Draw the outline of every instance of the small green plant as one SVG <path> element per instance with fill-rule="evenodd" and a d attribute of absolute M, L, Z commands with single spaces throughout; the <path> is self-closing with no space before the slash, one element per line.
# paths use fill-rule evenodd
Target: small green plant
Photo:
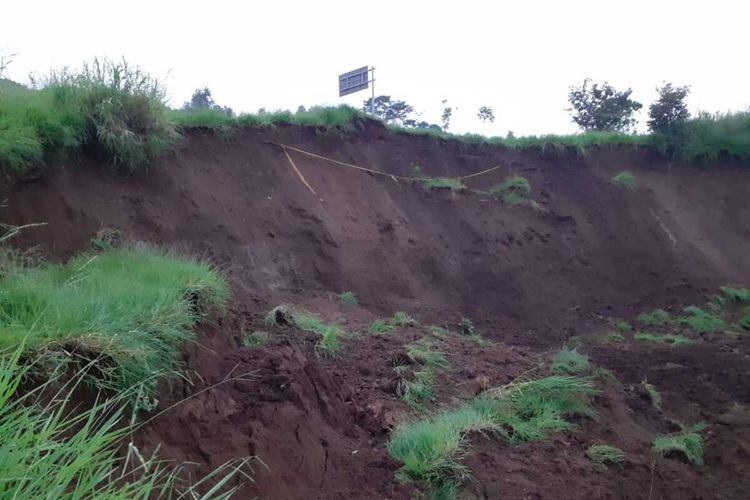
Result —
<path fill-rule="evenodd" d="M 682 335 L 676 334 L 662 334 L 664 335 L 642 332 L 638 332 L 634 334 L 634 339 L 640 342 L 647 342 L 671 345 L 672 346 L 685 346 L 693 344 L 692 340 Z"/>
<path fill-rule="evenodd" d="M 450 336 L 452 332 L 448 329 L 443 327 L 437 326 L 431 326 L 430 328 L 430 332 L 434 335 L 438 337 L 445 337 Z"/>
<path fill-rule="evenodd" d="M 471 319 L 464 316 L 459 324 L 459 331 L 462 335 L 471 336 L 476 334 L 474 325 Z"/>
<path fill-rule="evenodd" d="M 391 319 L 390 321 L 392 325 L 402 327 L 413 326 L 418 324 L 416 320 L 404 312 L 402 311 L 397 311 Z"/>
<path fill-rule="evenodd" d="M 427 175 L 419 165 L 414 165 L 411 170 L 411 174 L 413 178 L 419 179 L 423 179 L 427 178 Z"/>
<path fill-rule="evenodd" d="M 631 172 L 627 170 L 620 172 L 611 179 L 612 183 L 617 186 L 628 190 L 632 190 L 636 188 L 638 184 L 636 176 Z"/>
<path fill-rule="evenodd" d="M 668 312 L 662 309 L 656 309 L 652 311 L 647 313 L 641 313 L 637 318 L 637 320 L 640 324 L 650 326 L 660 326 L 665 324 L 669 322 L 671 318 Z"/>
<path fill-rule="evenodd" d="M 373 321 L 370 327 L 370 331 L 374 334 L 383 334 L 393 332 L 396 328 L 390 324 L 386 321 L 381 319 L 376 319 L 378 320 Z"/>
<path fill-rule="evenodd" d="M 344 305 L 354 306 L 358 305 L 358 300 L 356 296 L 353 292 L 349 291 L 344 291 L 339 295 L 339 299 L 341 303 L 346 304 Z"/>
<path fill-rule="evenodd" d="M 588 400 L 596 392 L 590 381 L 579 377 L 553 376 L 542 379 L 517 383 L 487 392 L 483 396 L 457 408 L 443 411 L 430 418 L 400 425 L 393 433 L 387 445 L 388 453 L 403 464 L 397 475 L 401 480 L 424 481 L 431 497 L 445 490 L 447 484 L 449 491 L 455 493 L 462 480 L 468 476 L 468 469 L 458 461 L 467 445 L 467 438 L 470 433 L 495 432 L 505 437 L 512 444 L 545 438 L 551 433 L 572 428 L 572 424 L 565 420 L 566 416 L 591 414 Z"/>
<path fill-rule="evenodd" d="M 413 373 L 412 379 L 407 378 L 402 369 L 395 369 L 399 379 L 397 390 L 398 395 L 406 402 L 412 405 L 417 405 L 425 401 L 433 400 L 435 396 L 434 389 L 434 370 L 429 367 L 425 367 Z"/>
<path fill-rule="evenodd" d="M 656 388 L 645 379 L 640 384 L 641 388 L 648 397 L 654 408 L 661 412 L 662 409 L 662 399 L 661 395 Z"/>
<path fill-rule="evenodd" d="M 123 235 L 119 230 L 111 228 L 103 228 L 98 231 L 90 241 L 91 245 L 95 250 L 104 251 L 112 250 L 121 246 L 123 239 Z"/>
<path fill-rule="evenodd" d="M 622 320 L 617 320 L 612 323 L 612 324 L 614 328 L 621 332 L 628 332 L 632 330 L 631 324 L 626 321 Z"/>
<path fill-rule="evenodd" d="M 290 326 L 293 324 L 294 320 L 290 306 L 283 304 L 271 309 L 266 315 L 263 322 L 268 326 L 277 327 Z"/>
<path fill-rule="evenodd" d="M 553 356 L 551 369 L 557 373 L 571 375 L 578 374 L 586 372 L 590 369 L 590 365 L 588 357 L 574 349 L 570 349 L 566 346 L 564 347 Z"/>
<path fill-rule="evenodd" d="M 604 343 L 623 343 L 627 341 L 625 337 L 621 334 L 616 332 L 611 332 L 601 336 L 598 338 L 599 342 Z"/>
<path fill-rule="evenodd" d="M 674 456 L 679 457 L 695 465 L 703 465 L 703 438 L 701 433 L 706 426 L 700 424 L 692 427 L 684 427 L 680 433 L 658 437 L 654 440 L 652 449 L 654 452 L 666 457 Z"/>
<path fill-rule="evenodd" d="M 750 330 L 750 314 L 747 314 L 738 320 L 738 324 L 742 329 L 746 330 Z"/>
<path fill-rule="evenodd" d="M 435 343 L 429 338 L 425 337 L 409 344 L 406 347 L 406 352 L 408 357 L 417 362 L 433 367 L 445 368 L 448 366 L 448 362 L 445 353 L 434 349 Z"/>
<path fill-rule="evenodd" d="M 316 349 L 322 356 L 331 357 L 335 356 L 343 348 L 342 339 L 348 334 L 335 324 L 327 324 L 322 322 L 316 315 L 309 313 L 296 313 L 294 316 L 294 324 L 299 328 L 316 334 L 320 337 L 316 345 Z"/>
<path fill-rule="evenodd" d="M 621 449 L 607 445 L 592 445 L 586 452 L 586 456 L 591 460 L 596 463 L 604 465 L 610 465 L 619 466 L 626 462 L 626 455 Z"/>
<path fill-rule="evenodd" d="M 427 189 L 448 189 L 453 193 L 465 190 L 467 188 L 460 179 L 452 178 L 426 178 L 421 180 L 422 186 Z"/>
<path fill-rule="evenodd" d="M 255 331 L 251 333 L 245 333 L 242 338 L 242 345 L 245 347 L 252 347 L 254 348 L 261 347 L 267 344 L 270 338 L 268 332 L 259 331 Z"/>
<path fill-rule="evenodd" d="M 526 178 L 516 175 L 508 178 L 501 183 L 489 188 L 486 193 L 502 199 L 503 202 L 510 205 L 517 205 L 527 202 L 531 199 L 532 191 L 530 183 Z"/>
<path fill-rule="evenodd" d="M 687 315 L 679 318 L 679 322 L 697 333 L 714 333 L 727 327 L 724 320 L 695 306 L 688 306 L 683 310 Z"/>

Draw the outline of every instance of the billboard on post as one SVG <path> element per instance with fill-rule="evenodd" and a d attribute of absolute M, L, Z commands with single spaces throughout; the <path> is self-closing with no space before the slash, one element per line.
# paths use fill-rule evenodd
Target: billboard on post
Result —
<path fill-rule="evenodd" d="M 369 85 L 369 71 L 367 66 L 339 75 L 339 95 L 340 97 L 362 90 L 367 89 Z"/>

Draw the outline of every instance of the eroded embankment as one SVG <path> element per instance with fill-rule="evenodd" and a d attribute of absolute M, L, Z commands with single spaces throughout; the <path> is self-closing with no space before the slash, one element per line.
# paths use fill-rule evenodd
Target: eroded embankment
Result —
<path fill-rule="evenodd" d="M 308 128 L 246 129 L 226 144 L 207 132 L 192 132 L 178 154 L 144 176 L 125 179 L 85 162 L 49 172 L 40 179 L 4 186 L 5 221 L 12 223 L 48 222 L 19 236 L 18 245 L 38 244 L 54 258 L 65 258 L 85 247 L 94 233 L 106 227 L 121 231 L 128 238 L 181 248 L 214 261 L 230 275 L 234 296 L 230 314 L 205 328 L 199 345 L 187 349 L 186 366 L 200 375 L 191 385 L 181 381 L 164 388 L 161 404 L 165 406 L 233 373 L 254 373 L 252 381 L 226 383 L 178 406 L 141 435 L 143 443 L 161 443 L 165 455 L 215 466 L 232 457 L 256 454 L 266 463 L 242 495 L 258 494 L 265 498 L 404 498 L 412 487 L 393 481 L 397 465 L 383 449 L 391 428 L 411 411 L 400 399 L 392 358 L 402 355 L 405 345 L 431 333 L 429 325 L 451 325 L 468 316 L 495 347 L 452 337 L 436 340 L 451 366 L 437 377 L 435 406 L 453 405 L 487 387 L 502 385 L 544 363 L 548 351 L 573 335 L 605 328 L 608 317 L 627 318 L 658 306 L 678 311 L 725 283 L 750 283 L 750 206 L 745 193 L 750 171 L 737 167 L 700 168 L 666 164 L 634 150 L 596 150 L 585 158 L 553 152 L 523 153 L 419 137 L 394 135 L 371 123 L 359 130 L 340 134 Z M 650 491 L 665 498 L 682 498 L 690 491 L 701 497 L 740 497 L 744 486 L 723 480 L 745 462 L 737 458 L 748 445 L 747 424 L 734 404 L 748 404 L 746 392 L 733 388 L 748 370 L 746 341 L 724 339 L 674 352 L 636 346 L 591 348 L 594 360 L 614 370 L 621 382 L 609 382 L 593 405 L 600 418 L 580 421 L 580 432 L 512 449 L 498 440 L 479 440 L 467 461 L 479 482 L 468 491 L 487 498 L 551 497 L 573 482 L 568 498 L 642 498 Z M 507 205 L 487 194 L 426 189 L 419 183 L 370 174 L 291 152 L 292 158 L 315 194 L 299 179 L 282 150 L 268 140 L 297 147 L 334 159 L 408 177 L 416 164 L 430 177 L 457 177 L 500 165 L 496 171 L 465 180 L 468 188 L 484 190 L 516 173 L 529 180 L 537 207 Z M 306 308 L 359 333 L 334 360 L 318 357 L 309 338 L 295 330 L 271 329 L 272 339 L 265 348 L 242 347 L 242 333 L 264 328 L 262 318 L 269 308 L 285 302 Z M 665 458 L 655 462 L 648 449 L 654 436 L 672 430 L 668 418 L 727 420 L 738 411 L 740 416 L 718 432 L 717 442 L 739 442 L 714 458 L 703 470 Z M 602 439 L 617 444 L 634 457 L 622 473 L 603 470 L 584 459 L 586 446 Z M 675 416 L 655 413 L 630 386 L 644 377 L 666 388 L 667 407 Z M 421 327 L 400 328 L 388 335 L 373 335 L 367 331 L 372 320 L 403 309 L 420 320 Z M 639 187 L 631 191 L 611 184 L 611 177 L 626 169 L 637 176 Z M 687 377 L 700 380 L 702 389 L 716 395 L 704 400 L 678 386 Z M 356 292 L 361 306 L 345 308 L 331 294 L 346 290 Z M 702 360 L 720 353 L 734 372 Z"/>

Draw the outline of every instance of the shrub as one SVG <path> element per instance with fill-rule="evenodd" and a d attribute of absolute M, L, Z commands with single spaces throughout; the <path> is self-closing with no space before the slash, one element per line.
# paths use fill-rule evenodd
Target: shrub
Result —
<path fill-rule="evenodd" d="M 621 449 L 607 445 L 593 445 L 586 451 L 586 456 L 594 462 L 599 464 L 621 466 L 626 460 L 626 455 Z"/>
<path fill-rule="evenodd" d="M 476 334 L 474 325 L 470 318 L 463 317 L 459 325 L 459 330 L 462 335 L 472 336 Z"/>
<path fill-rule="evenodd" d="M 657 89 L 659 96 L 657 100 L 649 106 L 649 119 L 647 123 L 650 130 L 654 132 L 665 132 L 671 130 L 685 122 L 691 116 L 684 101 L 690 90 L 688 86 L 679 87 L 675 86 L 671 83 L 665 83 L 663 86 Z"/>
<path fill-rule="evenodd" d="M 653 138 L 653 143 L 660 152 L 669 157 L 685 162 L 715 162 L 723 157 L 738 160 L 750 160 L 750 112 L 719 114 L 700 113 L 697 117 L 688 120 L 666 133 L 656 134 Z"/>
<path fill-rule="evenodd" d="M 53 364 L 80 357 L 97 360 L 96 384 L 120 390 L 143 384 L 145 393 L 152 394 L 157 378 L 177 370 L 180 364 L 179 350 L 182 344 L 195 338 L 191 327 L 213 309 L 223 307 L 229 295 L 228 287 L 223 277 L 206 264 L 155 250 L 140 247 L 114 250 L 95 255 L 82 255 L 72 259 L 66 265 L 47 264 L 37 268 L 10 270 L 0 281 L 0 315 L 3 334 L 0 338 L 0 349 L 11 348 L 24 342 L 30 360 L 38 353 Z"/>
<path fill-rule="evenodd" d="M 358 301 L 357 297 L 353 292 L 349 291 L 345 291 L 340 294 L 339 297 L 340 302 L 346 305 L 353 306 L 358 305 Z"/>
<path fill-rule="evenodd" d="M 632 190 L 636 188 L 638 184 L 636 176 L 629 171 L 625 170 L 614 176 L 611 180 L 612 183 L 617 186 L 628 190 Z"/>
<path fill-rule="evenodd" d="M 643 106 L 639 103 L 631 99 L 632 90 L 618 91 L 606 82 L 602 84 L 593 83 L 587 78 L 580 87 L 571 87 L 568 98 L 573 111 L 572 120 L 585 131 L 616 131 L 623 132 L 628 131 L 637 121 L 631 115 Z"/>
<path fill-rule="evenodd" d="M 637 317 L 637 321 L 643 325 L 654 326 L 659 326 L 669 322 L 670 320 L 670 316 L 668 312 L 662 309 L 656 309 L 648 313 L 642 313 Z"/>
<path fill-rule="evenodd" d="M 557 373 L 566 374 L 570 375 L 583 373 L 590 369 L 590 364 L 587 356 L 578 352 L 577 350 L 564 347 L 554 355 L 552 361 L 552 370 Z"/>
<path fill-rule="evenodd" d="M 131 172 L 146 168 L 166 153 L 172 151 L 179 136 L 168 118 L 166 103 L 166 90 L 161 83 L 137 67 L 130 66 L 125 60 L 117 63 L 106 60 L 95 60 L 90 64 L 84 64 L 80 71 L 76 72 L 65 69 L 52 72 L 43 82 L 43 92 L 51 94 L 59 107 L 69 110 L 83 125 L 82 144 L 98 151 L 115 165 Z"/>
<path fill-rule="evenodd" d="M 701 434 L 704 425 L 698 425 L 693 427 L 684 428 L 682 432 L 676 434 L 658 437 L 654 440 L 652 449 L 654 452 L 667 457 L 674 456 L 680 457 L 695 465 L 703 465 L 703 438 Z"/>

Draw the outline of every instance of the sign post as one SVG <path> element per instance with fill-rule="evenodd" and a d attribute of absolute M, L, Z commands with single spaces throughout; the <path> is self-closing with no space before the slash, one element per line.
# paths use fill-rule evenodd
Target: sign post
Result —
<path fill-rule="evenodd" d="M 339 75 L 339 96 L 341 97 L 358 91 L 367 89 L 370 83 L 372 86 L 372 96 L 370 104 L 370 113 L 374 115 L 374 101 L 375 97 L 374 82 L 374 72 L 375 68 L 369 68 L 367 66 Z M 370 76 L 370 71 L 373 74 Z"/>

